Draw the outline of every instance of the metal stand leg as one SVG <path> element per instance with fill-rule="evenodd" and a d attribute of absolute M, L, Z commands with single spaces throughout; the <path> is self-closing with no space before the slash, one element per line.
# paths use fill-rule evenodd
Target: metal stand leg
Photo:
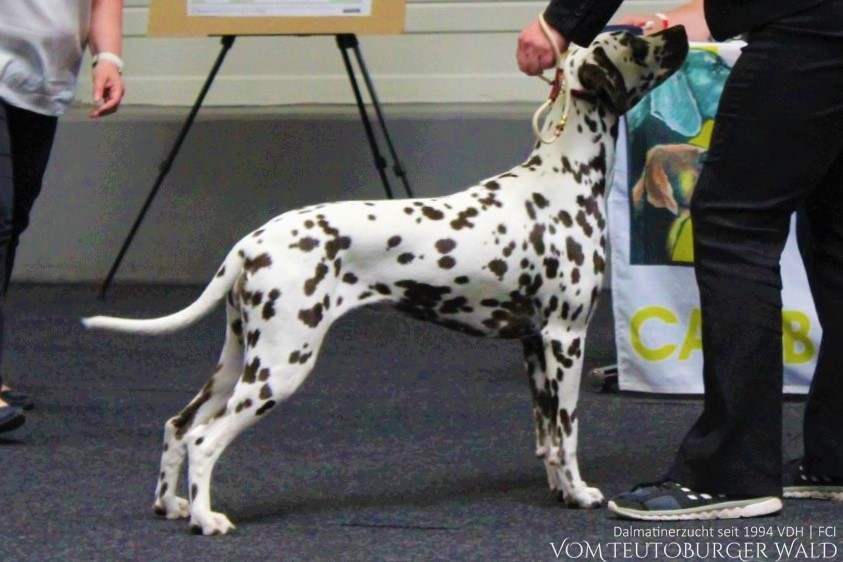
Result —
<path fill-rule="evenodd" d="M 370 76 L 364 61 L 356 35 L 350 34 L 336 35 L 337 44 L 341 52 L 368 140 L 374 157 L 376 167 L 382 180 L 388 198 L 394 198 L 385 171 L 387 164 L 379 149 L 370 120 L 363 101 L 359 85 L 355 76 L 348 53 L 349 49 L 353 50 L 359 68 L 362 75 L 379 122 L 382 133 L 394 163 L 393 171 L 402 181 L 406 192 L 409 197 L 413 196 L 405 170 L 398 157 L 387 128 L 384 116 Z"/>
<path fill-rule="evenodd" d="M 233 45 L 236 36 L 227 35 L 222 37 L 222 48 L 185 122 L 182 127 L 168 156 L 161 165 L 159 174 L 144 204 L 118 254 L 107 276 L 100 289 L 99 298 L 104 300 L 108 289 L 121 263 L 149 208 L 161 186 L 166 176 L 169 172 L 182 144 L 185 139 L 212 84 L 228 52 Z"/>

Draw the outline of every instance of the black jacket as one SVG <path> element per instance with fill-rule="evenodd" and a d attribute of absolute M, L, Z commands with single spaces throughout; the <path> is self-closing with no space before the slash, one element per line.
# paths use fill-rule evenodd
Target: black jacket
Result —
<path fill-rule="evenodd" d="M 705 16 L 713 37 L 719 40 L 725 40 L 779 18 L 822 3 L 829 0 L 705 0 Z M 622 0 L 551 0 L 545 12 L 545 18 L 551 26 L 562 34 L 566 39 L 580 45 L 588 45 L 612 17 Z"/>

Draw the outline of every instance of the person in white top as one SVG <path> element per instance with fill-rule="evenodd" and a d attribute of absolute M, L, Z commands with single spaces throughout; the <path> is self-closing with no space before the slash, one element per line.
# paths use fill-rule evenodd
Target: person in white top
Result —
<path fill-rule="evenodd" d="M 119 107 L 125 91 L 122 76 L 122 0 L 16 0 L 0 2 L 0 359 L 3 345 L 3 300 L 9 284 L 19 237 L 28 225 L 30 212 L 39 193 L 54 139 L 58 117 L 69 107 L 76 93 L 78 74 L 86 45 L 93 55 L 93 107 L 89 116 L 96 118 L 114 113 Z M 12 430 L 24 423 L 23 409 L 32 408 L 32 402 L 27 396 L 14 392 L 4 384 L 0 364 L 0 432 Z"/>

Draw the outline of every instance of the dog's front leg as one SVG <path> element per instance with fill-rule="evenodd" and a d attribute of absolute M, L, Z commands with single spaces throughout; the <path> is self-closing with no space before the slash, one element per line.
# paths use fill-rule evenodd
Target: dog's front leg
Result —
<path fill-rule="evenodd" d="M 545 329 L 542 333 L 543 345 L 546 367 L 544 388 L 539 392 L 538 399 L 547 415 L 552 418 L 551 428 L 546 437 L 547 452 L 544 458 L 548 474 L 554 473 L 551 483 L 558 480 L 562 493 L 562 499 L 569 507 L 589 508 L 600 507 L 604 498 L 597 488 L 590 487 L 581 479 L 577 458 L 577 405 L 584 351 L 585 332 L 559 327 L 555 329 Z"/>
<path fill-rule="evenodd" d="M 555 409 L 551 405 L 549 400 L 550 394 L 549 381 L 546 376 L 547 365 L 545 359 L 544 345 L 540 335 L 532 335 L 521 340 L 523 348 L 525 362 L 532 398 L 536 445 L 535 455 L 542 460 L 547 471 L 548 484 L 551 491 L 558 494 L 562 493 L 561 485 L 556 468 L 546 461 L 551 447 L 549 437 L 555 426 Z"/>

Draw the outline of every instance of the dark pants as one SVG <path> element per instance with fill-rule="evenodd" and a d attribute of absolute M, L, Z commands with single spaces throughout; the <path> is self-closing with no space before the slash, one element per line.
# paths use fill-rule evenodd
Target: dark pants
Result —
<path fill-rule="evenodd" d="M 57 118 L 38 114 L 11 106 L 0 100 L 0 359 L 2 358 L 3 340 L 3 302 L 12 272 L 16 250 L 20 235 L 28 226 L 31 209 L 40 191 L 56 130 Z M 2 382 L 2 371 L 0 371 L 0 385 Z"/>
<path fill-rule="evenodd" d="M 804 429 L 806 470 L 819 475 L 843 476 L 843 1 L 836 0 L 750 32 L 747 45 L 730 76 L 721 100 L 709 152 L 697 185 L 691 207 L 695 240 L 695 268 L 701 301 L 705 396 L 703 413 L 683 441 L 668 477 L 700 491 L 738 495 L 782 495 L 782 316 L 780 258 L 787 237 L 790 215 L 802 204 L 811 240 L 805 251 L 809 280 L 823 332 L 818 361 L 806 407 Z"/>

